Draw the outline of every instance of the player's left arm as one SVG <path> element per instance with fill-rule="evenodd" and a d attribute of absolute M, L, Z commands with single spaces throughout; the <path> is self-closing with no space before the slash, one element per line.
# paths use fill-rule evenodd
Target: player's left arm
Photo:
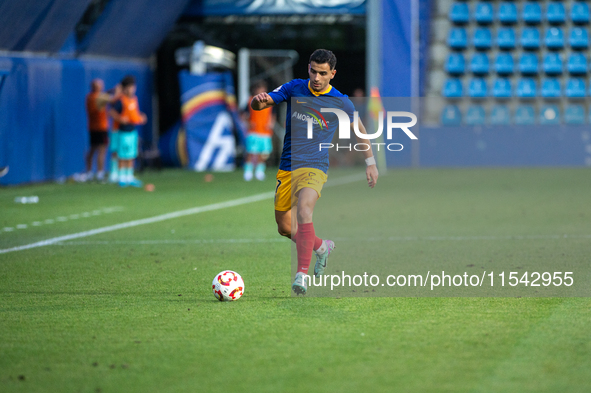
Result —
<path fill-rule="evenodd" d="M 365 159 L 366 165 L 366 176 L 369 187 L 374 188 L 377 183 L 378 176 L 379 176 L 375 158 L 369 140 L 360 138 L 355 132 L 355 135 L 358 143 L 367 144 L 369 145 L 369 149 L 362 151 Z M 358 124 L 359 132 L 363 134 L 367 134 L 366 129 L 359 118 Z M 352 131 L 354 134 L 354 121 L 350 125 Z"/>

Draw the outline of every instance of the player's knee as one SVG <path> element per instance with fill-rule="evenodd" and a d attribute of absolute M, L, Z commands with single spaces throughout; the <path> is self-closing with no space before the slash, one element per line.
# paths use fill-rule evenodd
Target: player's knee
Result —
<path fill-rule="evenodd" d="M 297 215 L 298 223 L 305 223 L 312 222 L 313 209 L 305 205 L 303 206 L 298 207 Z"/>
<path fill-rule="evenodd" d="M 278 233 L 282 236 L 286 237 L 290 237 L 291 235 L 291 228 L 287 228 L 282 226 L 278 226 Z"/>
<path fill-rule="evenodd" d="M 277 224 L 278 232 L 281 236 L 290 237 L 291 235 L 291 225 L 287 223 L 283 222 L 278 222 Z"/>

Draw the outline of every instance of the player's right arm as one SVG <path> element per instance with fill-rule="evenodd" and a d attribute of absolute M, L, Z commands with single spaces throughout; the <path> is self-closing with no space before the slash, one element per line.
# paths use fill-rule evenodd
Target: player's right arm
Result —
<path fill-rule="evenodd" d="M 251 101 L 251 106 L 253 110 L 259 111 L 264 109 L 269 108 L 275 105 L 275 103 L 269 94 L 265 92 L 263 92 L 253 97 Z"/>
<path fill-rule="evenodd" d="M 281 103 L 290 99 L 293 85 L 298 81 L 293 80 L 280 86 L 271 92 L 269 93 L 261 93 L 253 97 L 251 101 L 251 105 L 252 109 L 257 111 L 271 107 Z"/>

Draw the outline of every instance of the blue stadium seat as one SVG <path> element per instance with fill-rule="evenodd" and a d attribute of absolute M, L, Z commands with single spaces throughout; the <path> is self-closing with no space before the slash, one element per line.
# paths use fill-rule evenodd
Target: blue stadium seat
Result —
<path fill-rule="evenodd" d="M 570 47 L 576 50 L 584 49 L 588 48 L 589 44 L 589 40 L 587 30 L 579 27 L 576 27 L 571 30 L 569 38 Z"/>
<path fill-rule="evenodd" d="M 508 75 L 513 74 L 514 70 L 514 64 L 513 55 L 506 53 L 500 53 L 497 57 L 495 61 L 495 69 L 498 75 Z"/>
<path fill-rule="evenodd" d="M 497 35 L 497 44 L 499 48 L 503 50 L 507 50 L 514 49 L 516 45 L 516 40 L 515 33 L 514 29 L 510 28 L 499 28 Z"/>
<path fill-rule="evenodd" d="M 526 2 L 523 7 L 522 16 L 523 21 L 527 24 L 540 24 L 542 17 L 541 5 L 537 2 Z"/>
<path fill-rule="evenodd" d="M 535 124 L 535 112 L 533 107 L 529 105 L 524 105 L 516 107 L 514 122 L 518 125 L 531 125 Z"/>
<path fill-rule="evenodd" d="M 587 94 L 586 84 L 583 78 L 572 78 L 567 81 L 566 90 L 566 97 L 573 99 L 585 98 Z"/>
<path fill-rule="evenodd" d="M 559 28 L 554 27 L 547 29 L 545 37 L 545 44 L 548 49 L 558 50 L 564 48 L 564 36 L 563 31 Z"/>
<path fill-rule="evenodd" d="M 461 125 L 462 119 L 461 111 L 459 109 L 456 105 L 448 105 L 443 108 L 441 115 L 441 124 L 448 126 L 456 126 Z"/>
<path fill-rule="evenodd" d="M 498 14 L 498 19 L 501 23 L 506 24 L 513 24 L 517 23 L 517 8 L 515 4 L 511 2 L 503 2 L 499 5 Z"/>
<path fill-rule="evenodd" d="M 493 96 L 496 98 L 510 98 L 512 95 L 512 86 L 510 80 L 506 78 L 499 78 L 494 82 L 493 89 Z"/>
<path fill-rule="evenodd" d="M 555 78 L 547 78 L 543 80 L 542 85 L 541 93 L 542 97 L 549 99 L 554 98 L 559 98 L 562 94 L 559 80 Z"/>
<path fill-rule="evenodd" d="M 483 53 L 475 53 L 472 58 L 470 64 L 470 68 L 471 72 L 477 75 L 485 75 L 489 73 L 489 59 L 487 54 Z"/>
<path fill-rule="evenodd" d="M 509 108 L 505 105 L 496 105 L 491 108 L 490 123 L 493 125 L 508 125 L 510 122 L 510 112 Z"/>
<path fill-rule="evenodd" d="M 451 48 L 459 50 L 466 48 L 468 42 L 466 29 L 462 28 L 454 28 L 450 30 L 448 37 L 448 44 Z"/>
<path fill-rule="evenodd" d="M 492 44 L 492 37 L 491 30 L 487 28 L 477 28 L 474 32 L 473 40 L 473 44 L 476 49 L 482 50 L 486 50 L 491 48 Z"/>
<path fill-rule="evenodd" d="M 546 20 L 551 24 L 563 24 L 566 19 L 566 14 L 564 6 L 562 2 L 558 1 L 559 2 L 549 2 L 547 8 L 546 16 Z"/>
<path fill-rule="evenodd" d="M 483 107 L 479 105 L 471 105 L 468 109 L 465 116 L 464 120 L 467 125 L 483 125 L 485 121 L 485 111 Z"/>
<path fill-rule="evenodd" d="M 445 67 L 446 71 L 450 74 L 455 75 L 460 75 L 464 74 L 465 70 L 465 62 L 463 54 L 459 53 L 451 53 L 448 57 Z"/>
<path fill-rule="evenodd" d="M 555 105 L 543 105 L 540 111 L 540 115 L 539 119 L 541 124 L 546 125 L 555 125 L 560 124 L 560 113 L 558 107 Z"/>
<path fill-rule="evenodd" d="M 571 75 L 581 75 L 586 74 L 588 69 L 587 66 L 587 60 L 584 54 L 580 53 L 574 53 L 569 56 L 567 67 L 568 71 Z"/>
<path fill-rule="evenodd" d="M 561 58 L 558 53 L 550 52 L 544 58 L 543 62 L 543 66 L 544 72 L 548 75 L 558 75 L 562 74 L 563 70 L 563 63 Z"/>
<path fill-rule="evenodd" d="M 463 92 L 462 88 L 462 84 L 460 80 L 456 78 L 450 78 L 446 80 L 443 91 L 443 96 L 447 98 L 458 98 L 462 97 Z"/>
<path fill-rule="evenodd" d="M 517 88 L 517 95 L 519 98 L 526 99 L 535 98 L 537 95 L 537 84 L 533 79 L 529 78 L 524 78 L 519 81 Z"/>
<path fill-rule="evenodd" d="M 456 2 L 451 6 L 449 14 L 449 18 L 453 23 L 461 25 L 469 23 L 470 14 L 468 4 L 461 2 Z"/>
<path fill-rule="evenodd" d="M 488 91 L 487 83 L 486 83 L 485 79 L 481 78 L 474 78 L 470 81 L 469 88 L 469 96 L 473 98 L 483 98 L 487 97 Z"/>
<path fill-rule="evenodd" d="M 570 14 L 572 22 L 576 24 L 585 24 L 589 23 L 590 19 L 590 12 L 589 7 L 586 3 L 582 2 L 576 2 L 572 5 Z"/>
<path fill-rule="evenodd" d="M 524 49 L 529 50 L 535 50 L 539 49 L 540 45 L 540 33 L 538 29 L 534 28 L 523 28 L 521 35 L 521 45 Z"/>
<path fill-rule="evenodd" d="M 536 54 L 530 53 L 524 53 L 520 59 L 519 64 L 519 68 L 520 72 L 524 75 L 536 75 L 538 72 L 538 58 Z"/>
<path fill-rule="evenodd" d="M 477 23 L 482 25 L 491 24 L 493 21 L 493 8 L 491 2 L 479 2 L 476 6 L 475 12 L 474 16 Z"/>
<path fill-rule="evenodd" d="M 565 123 L 571 125 L 585 124 L 585 108 L 581 105 L 569 105 L 565 108 L 564 117 Z"/>

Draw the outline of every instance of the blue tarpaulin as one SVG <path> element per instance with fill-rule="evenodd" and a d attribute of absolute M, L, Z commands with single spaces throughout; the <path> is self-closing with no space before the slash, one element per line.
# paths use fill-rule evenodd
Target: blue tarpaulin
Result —
<path fill-rule="evenodd" d="M 190 0 L 111 0 L 102 14 L 76 49 L 80 53 L 131 58 L 135 57 L 147 58 L 154 52 L 188 4 Z M 58 52 L 73 33 L 76 26 L 92 0 L 0 0 L 0 50 L 21 51 Z"/>
<path fill-rule="evenodd" d="M 82 53 L 123 57 L 132 57 L 147 58 L 157 49 L 160 43 L 173 26 L 176 21 L 188 4 L 189 0 L 112 0 L 107 6 L 99 19 L 80 44 L 79 48 Z"/>
<path fill-rule="evenodd" d="M 62 47 L 85 11 L 91 0 L 5 0 L 0 3 L 0 49 L 15 51 L 33 51 L 56 52 Z"/>

